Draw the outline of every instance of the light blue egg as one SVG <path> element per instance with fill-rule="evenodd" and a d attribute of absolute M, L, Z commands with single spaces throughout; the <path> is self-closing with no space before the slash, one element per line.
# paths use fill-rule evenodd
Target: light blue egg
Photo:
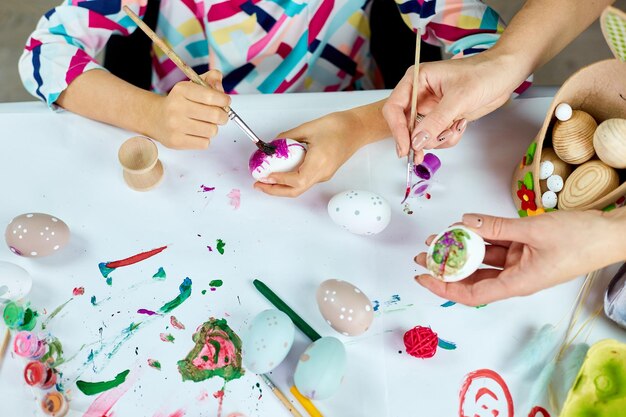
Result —
<path fill-rule="evenodd" d="M 294 326 L 290 318 L 284 313 L 276 309 L 264 310 L 256 316 L 242 335 L 243 351 L 243 363 L 245 367 L 252 372 L 257 374 L 261 374 L 269 372 L 279 365 L 286 357 L 293 343 L 295 331 Z"/>
<path fill-rule="evenodd" d="M 347 364 L 347 356 L 345 348 L 342 342 L 333 337 L 323 337 L 309 345 L 299 359 L 294 376 L 295 385 L 302 394 L 311 399 L 322 400 L 330 397 L 336 392 L 340 385 L 346 370 Z"/>
<path fill-rule="evenodd" d="M 626 329 L 626 264 L 624 264 L 612 279 L 605 293 L 604 306 L 605 314 L 618 325 Z"/>

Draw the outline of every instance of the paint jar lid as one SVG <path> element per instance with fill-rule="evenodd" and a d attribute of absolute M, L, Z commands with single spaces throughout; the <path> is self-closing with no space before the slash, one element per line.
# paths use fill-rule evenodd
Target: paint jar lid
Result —
<path fill-rule="evenodd" d="M 431 179 L 441 166 L 441 162 L 439 158 L 435 155 L 431 153 L 424 154 L 424 159 L 422 163 L 414 166 L 414 173 L 420 178 L 427 180 Z"/>

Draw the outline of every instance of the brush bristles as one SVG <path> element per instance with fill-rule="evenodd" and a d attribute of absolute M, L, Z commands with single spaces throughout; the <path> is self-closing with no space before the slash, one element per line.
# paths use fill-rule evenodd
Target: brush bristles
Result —
<path fill-rule="evenodd" d="M 261 143 L 263 144 L 259 144 L 259 148 L 267 155 L 269 156 L 273 155 L 276 151 L 276 147 L 273 145 L 272 145 L 265 143 Z"/>

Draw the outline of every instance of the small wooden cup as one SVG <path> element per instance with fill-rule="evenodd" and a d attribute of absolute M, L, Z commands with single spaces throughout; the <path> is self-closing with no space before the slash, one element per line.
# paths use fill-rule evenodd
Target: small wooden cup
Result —
<path fill-rule="evenodd" d="M 148 191 L 156 187 L 162 181 L 164 171 L 162 163 L 158 158 L 158 151 L 157 147 L 153 141 L 145 137 L 137 136 L 129 139 L 123 143 L 118 152 L 118 158 L 123 168 L 123 176 L 125 181 L 130 188 L 136 191 Z"/>

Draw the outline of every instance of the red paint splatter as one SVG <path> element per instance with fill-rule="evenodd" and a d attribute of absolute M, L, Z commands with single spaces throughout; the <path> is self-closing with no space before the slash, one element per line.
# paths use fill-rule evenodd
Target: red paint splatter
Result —
<path fill-rule="evenodd" d="M 477 407 L 481 399 L 486 395 L 491 397 L 498 402 L 494 407 L 491 407 L 491 412 L 494 417 L 500 416 L 502 412 L 508 412 L 502 417 L 514 417 L 514 409 L 513 400 L 507 385 L 501 376 L 494 371 L 487 369 L 482 369 L 469 373 L 466 377 L 459 394 L 459 417 L 475 417 L 476 414 L 471 409 Z M 468 391 L 473 384 L 480 386 L 473 398 L 466 399 Z M 490 381 L 493 383 L 492 388 L 499 388 L 504 398 L 499 397 L 493 390 L 485 386 Z M 506 410 L 500 410 L 496 408 L 501 401 L 506 401 Z M 487 404 L 483 404 L 481 408 L 488 410 Z M 467 406 L 469 414 L 464 410 Z"/>
<path fill-rule="evenodd" d="M 207 391 L 203 391 L 198 397 L 197 400 L 199 401 L 203 401 L 207 399 L 209 395 Z"/>
<path fill-rule="evenodd" d="M 73 295 L 76 296 L 84 295 L 85 289 L 84 291 L 84 287 L 77 287 L 73 289 Z"/>
<path fill-rule="evenodd" d="M 222 412 L 224 396 L 224 388 L 222 388 L 222 389 L 214 393 L 213 396 L 214 398 L 218 399 L 218 406 L 217 417 L 220 417 Z"/>
<path fill-rule="evenodd" d="M 532 408 L 528 416 L 529 417 L 537 417 L 540 412 L 542 416 L 543 417 L 551 417 L 548 411 L 544 408 L 540 406 L 536 406 Z"/>
<path fill-rule="evenodd" d="M 158 254 L 163 251 L 168 247 L 163 245 L 162 247 L 158 248 L 148 251 L 140 253 L 124 259 L 115 261 L 107 262 L 106 265 L 107 268 L 117 268 L 131 265 L 140 262 Z"/>
<path fill-rule="evenodd" d="M 425 196 L 427 200 L 430 200 L 431 199 L 431 195 L 428 193 L 426 193 Z"/>

